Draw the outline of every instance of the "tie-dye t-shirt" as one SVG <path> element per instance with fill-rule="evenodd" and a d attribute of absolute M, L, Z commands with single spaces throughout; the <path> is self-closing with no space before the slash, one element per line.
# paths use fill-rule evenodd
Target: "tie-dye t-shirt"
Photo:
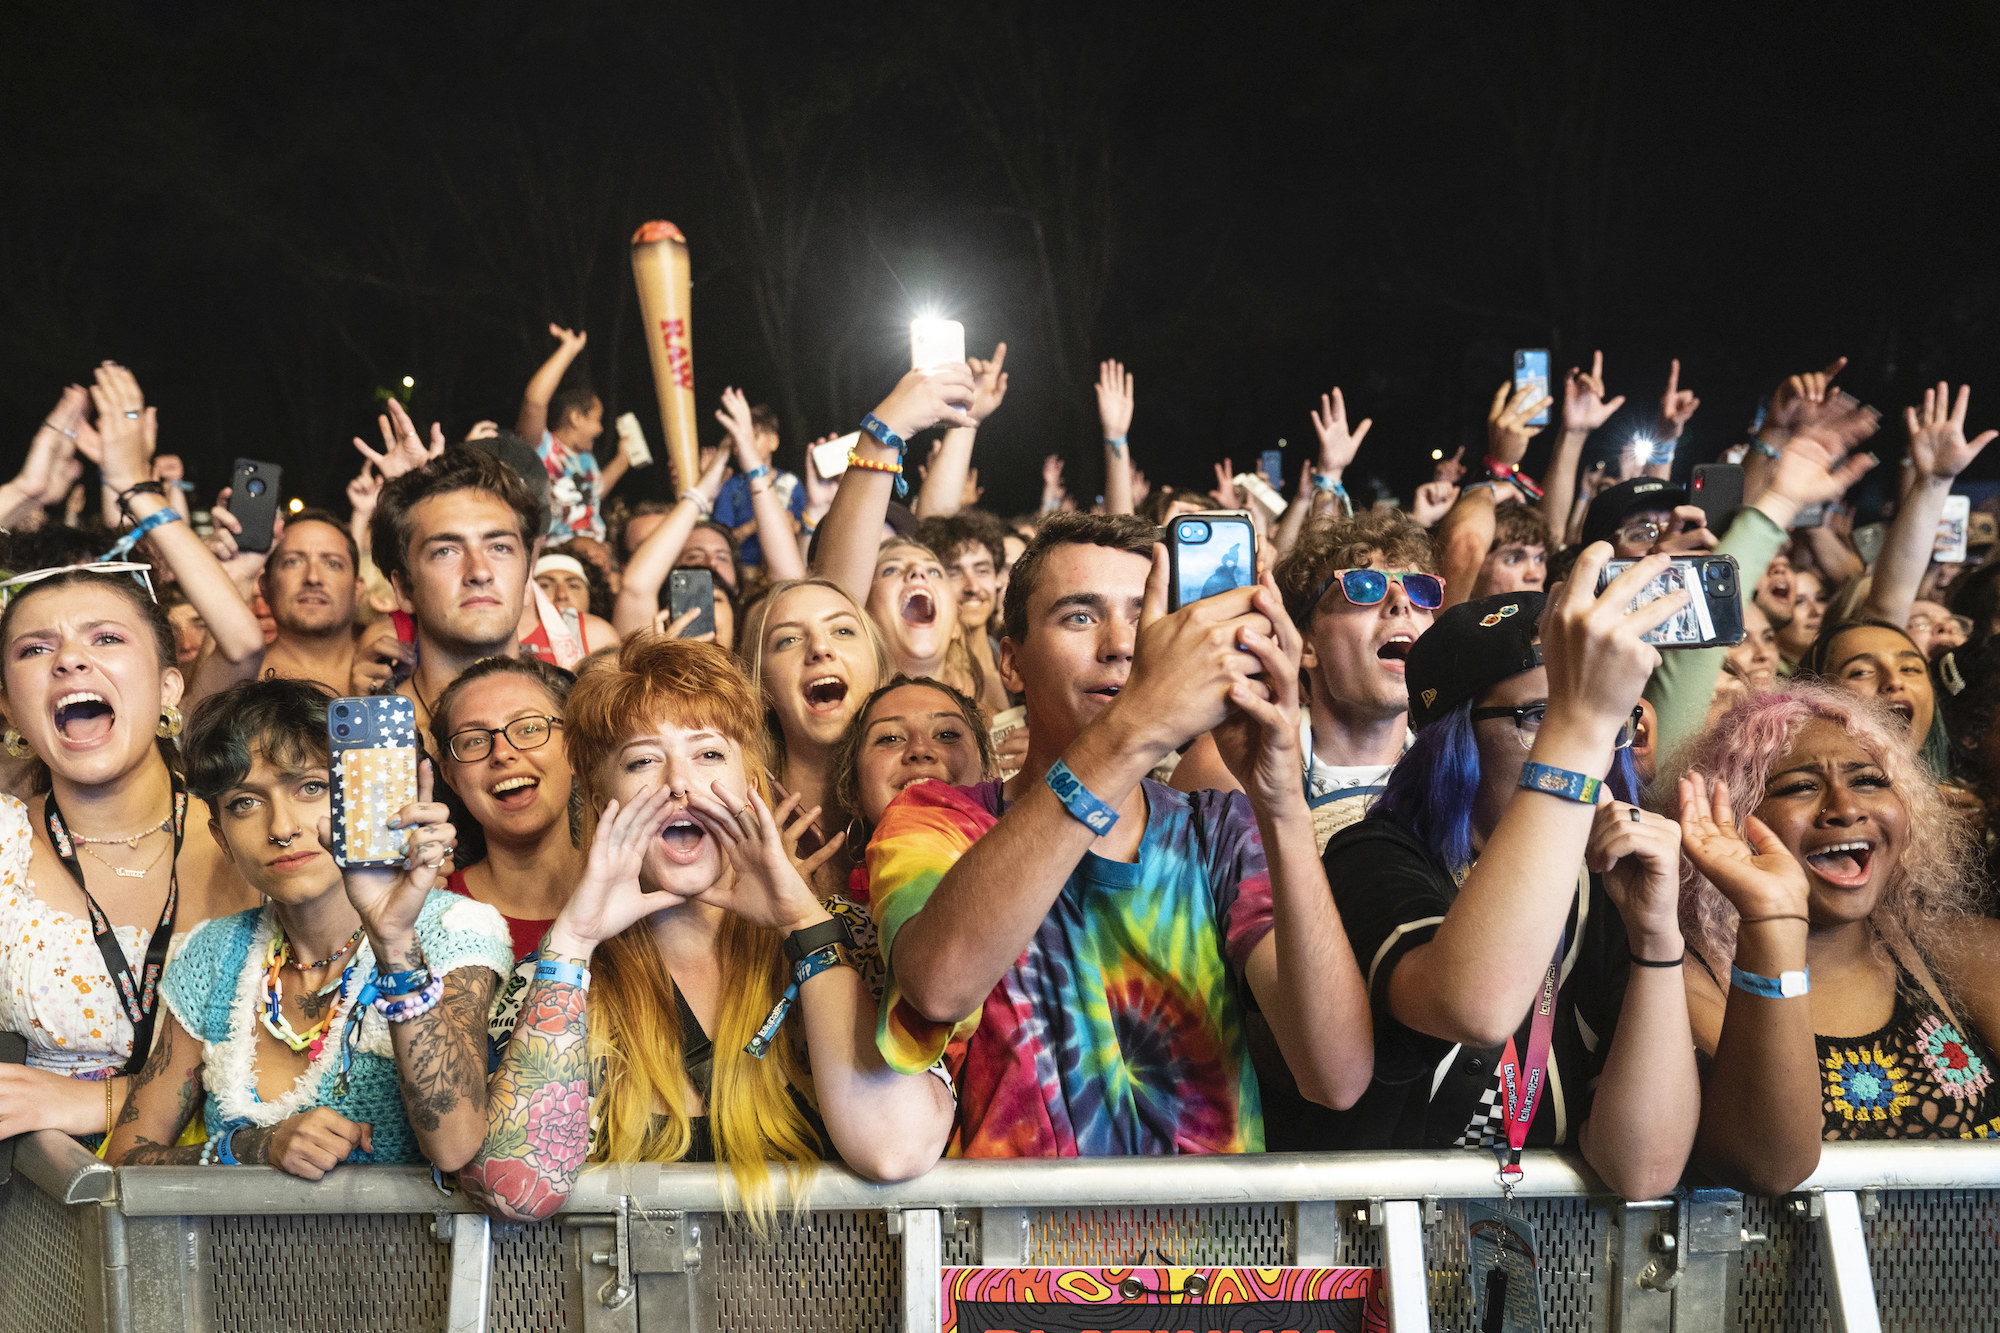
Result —
<path fill-rule="evenodd" d="M 871 899 L 891 975 L 879 1011 L 878 1044 L 891 1068 L 920 1072 L 944 1051 L 959 1092 L 959 1113 L 947 1154 L 972 1157 L 1087 1156 L 1262 1151 L 1263 1127 L 1257 1084 L 1243 1035 L 1244 963 L 1271 927 L 1271 892 L 1265 856 L 1248 801 L 1241 793 L 1175 791 L 1144 782 L 1149 822 L 1135 863 L 1114 862 L 1086 852 L 1028 946 L 975 1013 L 957 1025 L 930 1023 L 902 1000 L 894 976 L 894 940 L 961 855 L 1000 818 L 1002 796 L 997 782 L 969 788 L 923 783 L 902 792 L 886 811 L 867 850 Z"/>

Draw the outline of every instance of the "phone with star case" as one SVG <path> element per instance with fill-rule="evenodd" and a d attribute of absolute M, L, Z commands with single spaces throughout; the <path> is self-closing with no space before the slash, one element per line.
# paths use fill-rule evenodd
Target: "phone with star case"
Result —
<path fill-rule="evenodd" d="M 398 695 L 338 699 L 329 702 L 327 723 L 331 761 L 331 832 L 335 862 L 343 867 L 391 867 L 405 860 L 411 830 L 388 826 L 399 810 L 417 799 L 418 738 L 414 702 Z"/>

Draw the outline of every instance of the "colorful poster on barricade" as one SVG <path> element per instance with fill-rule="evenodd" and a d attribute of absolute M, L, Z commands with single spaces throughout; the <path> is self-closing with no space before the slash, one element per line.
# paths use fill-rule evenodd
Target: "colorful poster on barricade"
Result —
<path fill-rule="evenodd" d="M 1111 1333 L 1115 1330 L 1169 1330 L 1181 1333 L 1387 1333 L 1386 1312 L 1374 1269 L 1358 1268 L 1139 1267 L 1135 1268 L 1024 1267 L 1020 1268 L 946 1268 L 943 1273 L 942 1333 Z M 1158 1306 L 1175 1306 L 1170 1316 Z"/>

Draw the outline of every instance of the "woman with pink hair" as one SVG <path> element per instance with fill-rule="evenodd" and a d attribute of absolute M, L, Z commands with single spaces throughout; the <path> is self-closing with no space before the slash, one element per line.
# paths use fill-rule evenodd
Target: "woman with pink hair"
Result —
<path fill-rule="evenodd" d="M 1978 851 L 1969 826 L 1949 809 L 1887 711 L 1855 696 L 1811 683 L 1741 699 L 1678 757 L 1684 859 L 1682 917 L 1692 965 L 1685 970 L 1694 1040 L 1708 1059 L 1694 1162 L 1731 1186 L 1769 1195 L 1791 1191 L 1816 1168 L 1822 1140 L 2000 1137 L 2000 1089 L 1994 1088 L 1993 1055 L 2000 1042 L 2000 926 L 1972 910 Z"/>

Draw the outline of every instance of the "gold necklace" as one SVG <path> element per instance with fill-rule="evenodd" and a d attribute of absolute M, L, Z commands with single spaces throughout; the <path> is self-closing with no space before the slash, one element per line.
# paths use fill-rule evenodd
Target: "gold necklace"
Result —
<path fill-rule="evenodd" d="M 167 831 L 171 824 L 172 816 L 170 814 L 159 823 L 135 833 L 105 836 L 95 836 L 83 835 L 72 829 L 67 831 L 71 840 L 79 845 L 106 845 L 122 843 L 135 850 L 141 840 L 157 832 Z"/>
<path fill-rule="evenodd" d="M 159 863 L 166 854 L 167 848 L 163 848 L 144 869 L 137 869 L 120 866 L 108 860 L 88 845 L 80 845 L 78 849 L 112 870 L 119 877 L 133 879 L 144 879 Z"/>

